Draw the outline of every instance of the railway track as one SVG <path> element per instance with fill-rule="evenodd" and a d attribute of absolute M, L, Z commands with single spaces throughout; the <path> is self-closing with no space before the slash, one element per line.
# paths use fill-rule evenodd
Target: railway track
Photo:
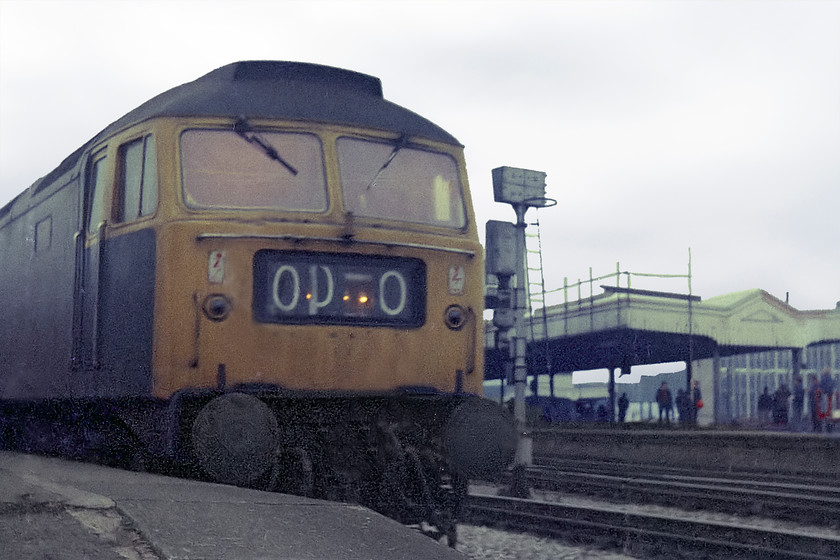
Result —
<path fill-rule="evenodd" d="M 729 481 L 738 481 L 757 485 L 770 484 L 784 485 L 788 484 L 821 486 L 836 482 L 836 477 L 829 475 L 822 475 L 791 473 L 774 473 L 758 470 L 743 470 L 703 469 L 662 465 L 609 461 L 598 461 L 579 459 L 570 459 L 553 455 L 534 454 L 534 467 L 549 467 L 571 469 L 586 472 L 609 474 L 633 472 L 642 472 L 649 475 L 665 477 L 672 476 L 693 476 L 711 478 L 724 478 Z"/>
<path fill-rule="evenodd" d="M 688 514 L 682 516 L 629 512 L 606 503 L 603 507 L 563 504 L 485 495 L 471 495 L 465 508 L 465 520 L 470 523 L 511 530 L 524 531 L 576 543 L 594 544 L 606 548 L 613 548 L 650 558 L 664 557 L 677 558 L 713 557 L 747 559 L 816 559 L 840 557 L 840 537 L 812 534 L 803 531 L 771 529 L 741 524 L 732 524 L 693 518 Z"/>
<path fill-rule="evenodd" d="M 541 458 L 538 464 L 529 469 L 528 474 L 531 487 L 553 491 L 594 496 L 616 502 L 635 503 L 650 503 L 666 506 L 676 505 L 685 510 L 708 510 L 739 515 L 753 515 L 825 526 L 840 527 L 840 488 L 824 480 L 797 477 L 743 473 L 723 473 L 714 471 L 694 472 L 664 467 L 644 467 L 610 463 L 593 463 Z"/>

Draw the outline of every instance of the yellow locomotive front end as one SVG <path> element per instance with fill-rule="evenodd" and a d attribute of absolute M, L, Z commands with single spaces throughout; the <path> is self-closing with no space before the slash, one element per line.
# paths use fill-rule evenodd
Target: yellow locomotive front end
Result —
<path fill-rule="evenodd" d="M 483 260 L 468 194 L 461 147 L 357 129 L 324 126 L 304 128 L 292 122 L 206 120 L 180 120 L 172 129 L 174 209 L 159 234 L 154 366 L 156 397 L 167 398 L 186 387 L 226 389 L 244 385 L 261 385 L 291 390 L 370 393 L 424 391 L 481 394 L 483 352 L 479 350 L 483 292 Z"/>

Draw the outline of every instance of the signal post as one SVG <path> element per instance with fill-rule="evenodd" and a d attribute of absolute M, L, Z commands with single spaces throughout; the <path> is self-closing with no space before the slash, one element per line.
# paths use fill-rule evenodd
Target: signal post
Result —
<path fill-rule="evenodd" d="M 493 322 L 498 330 L 496 340 L 497 348 L 509 351 L 513 367 L 514 395 L 514 414 L 519 434 L 510 494 L 526 497 L 531 494 L 525 475 L 525 466 L 532 464 L 532 442 L 526 426 L 525 392 L 528 374 L 526 361 L 527 343 L 523 323 L 524 313 L 528 306 L 525 221 L 525 214 L 529 208 L 551 206 L 557 202 L 545 197 L 545 172 L 508 167 L 492 169 L 494 196 L 496 202 L 511 204 L 516 214 L 516 223 L 488 221 L 486 226 L 487 262 L 487 272 L 498 277 L 498 303 L 494 313 Z"/>

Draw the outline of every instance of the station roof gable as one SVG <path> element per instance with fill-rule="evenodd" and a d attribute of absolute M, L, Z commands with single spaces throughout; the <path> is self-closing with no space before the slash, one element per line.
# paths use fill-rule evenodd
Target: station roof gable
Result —
<path fill-rule="evenodd" d="M 534 339 L 529 341 L 529 369 L 536 372 L 545 367 L 545 356 L 551 357 L 552 371 L 559 372 L 649 364 L 709 358 L 716 353 L 722 356 L 769 350 L 803 348 L 814 344 L 840 341 L 840 309 L 803 311 L 798 310 L 761 289 L 752 289 L 719 296 L 703 301 L 696 297 L 682 294 L 664 294 L 639 290 L 612 288 L 597 296 L 547 308 L 547 337 L 542 336 L 542 327 L 534 329 Z M 542 312 L 535 314 L 535 321 L 542 321 Z M 526 324 L 525 330 L 530 334 L 531 330 Z M 491 351 L 487 358 L 494 360 Z"/>

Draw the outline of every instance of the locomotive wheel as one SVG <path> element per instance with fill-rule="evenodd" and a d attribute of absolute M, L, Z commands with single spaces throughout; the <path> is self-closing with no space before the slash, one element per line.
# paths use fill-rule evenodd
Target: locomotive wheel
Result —
<path fill-rule="evenodd" d="M 242 486 L 252 486 L 274 466 L 278 442 L 278 426 L 276 418 L 267 405 L 255 397 L 240 393 L 228 393 L 215 398 L 201 409 L 192 426 L 192 449 L 199 463 L 206 473 L 219 482 Z"/>

